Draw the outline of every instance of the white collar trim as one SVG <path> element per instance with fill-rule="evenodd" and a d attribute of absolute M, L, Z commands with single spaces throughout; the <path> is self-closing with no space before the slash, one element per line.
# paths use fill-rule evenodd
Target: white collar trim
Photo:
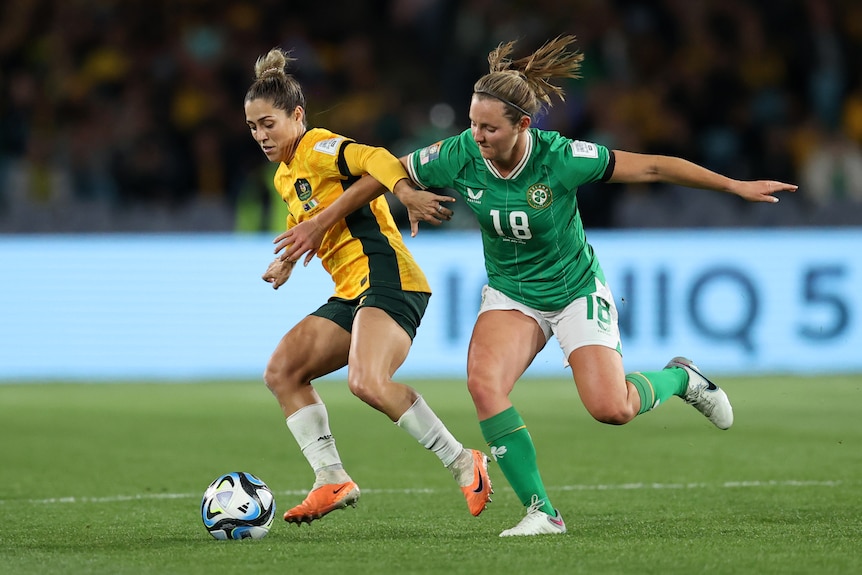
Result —
<path fill-rule="evenodd" d="M 531 157 L 533 146 L 533 135 L 531 130 L 527 130 L 528 137 L 524 153 L 521 159 L 511 172 L 505 177 L 501 175 L 499 171 L 490 160 L 484 159 L 486 165 L 489 171 L 498 179 L 514 179 L 521 173 Z"/>

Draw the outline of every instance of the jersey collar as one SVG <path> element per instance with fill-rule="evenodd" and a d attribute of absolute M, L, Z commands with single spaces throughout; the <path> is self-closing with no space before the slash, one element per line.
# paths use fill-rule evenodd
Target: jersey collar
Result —
<path fill-rule="evenodd" d="M 527 130 L 528 137 L 523 155 L 522 157 L 512 171 L 506 176 L 502 176 L 498 170 L 489 159 L 484 159 L 487 168 L 496 178 L 510 180 L 517 178 L 529 161 L 533 150 L 533 130 Z"/>

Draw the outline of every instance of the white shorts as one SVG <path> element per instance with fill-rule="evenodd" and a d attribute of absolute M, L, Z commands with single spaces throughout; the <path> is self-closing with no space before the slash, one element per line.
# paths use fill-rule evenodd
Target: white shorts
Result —
<path fill-rule="evenodd" d="M 553 335 L 557 338 L 564 355 L 564 367 L 568 366 L 568 357 L 574 350 L 587 345 L 601 345 L 622 352 L 618 321 L 618 314 L 611 291 L 607 286 L 596 280 L 596 291 L 588 296 L 576 299 L 563 309 L 552 311 L 539 311 L 512 299 L 501 292 L 487 285 L 483 287 L 481 304 L 479 314 L 492 310 L 516 310 L 535 320 L 544 333 L 546 341 Z"/>

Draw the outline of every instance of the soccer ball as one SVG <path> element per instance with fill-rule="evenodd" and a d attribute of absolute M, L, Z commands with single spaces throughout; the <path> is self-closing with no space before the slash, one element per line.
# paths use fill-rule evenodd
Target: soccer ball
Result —
<path fill-rule="evenodd" d="M 203 495 L 201 506 L 201 515 L 204 526 L 213 537 L 220 540 L 239 539 L 260 539 L 267 535 L 272 524 L 275 514 L 275 501 L 272 492 L 262 480 L 247 472 L 231 472 L 220 476 L 211 483 Z"/>

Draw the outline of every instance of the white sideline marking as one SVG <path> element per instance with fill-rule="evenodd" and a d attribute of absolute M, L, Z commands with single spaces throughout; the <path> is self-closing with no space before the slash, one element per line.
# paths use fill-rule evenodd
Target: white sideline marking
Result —
<path fill-rule="evenodd" d="M 806 480 L 769 480 L 767 481 L 731 481 L 714 484 L 710 483 L 637 483 L 553 486 L 547 488 L 548 491 L 597 491 L 630 490 L 670 490 L 720 488 L 806 487 L 836 487 L 842 485 L 842 481 L 828 480 L 824 481 Z M 124 495 L 101 497 L 66 497 L 23 500 L 24 504 L 107 503 L 148 500 L 177 499 L 198 499 L 202 494 L 178 493 L 152 493 L 150 494 Z M 375 494 L 432 494 L 441 493 L 440 489 L 362 489 L 362 493 Z M 287 490 L 274 493 L 278 495 L 288 495 L 303 496 L 307 494 L 307 490 Z M 21 504 L 21 500 L 10 499 L 4 500 L 0 499 L 0 505 L 10 503 Z"/>
<path fill-rule="evenodd" d="M 777 487 L 805 487 L 809 486 L 826 487 L 833 487 L 841 485 L 843 481 L 818 481 L 808 480 L 804 481 L 794 480 L 771 480 L 767 481 L 736 481 L 724 482 L 719 484 L 701 483 L 633 483 L 614 485 L 578 485 L 557 487 L 556 489 L 562 491 L 622 490 L 655 489 L 688 489 L 711 488 Z M 549 492 L 555 488 L 548 488 Z"/>

